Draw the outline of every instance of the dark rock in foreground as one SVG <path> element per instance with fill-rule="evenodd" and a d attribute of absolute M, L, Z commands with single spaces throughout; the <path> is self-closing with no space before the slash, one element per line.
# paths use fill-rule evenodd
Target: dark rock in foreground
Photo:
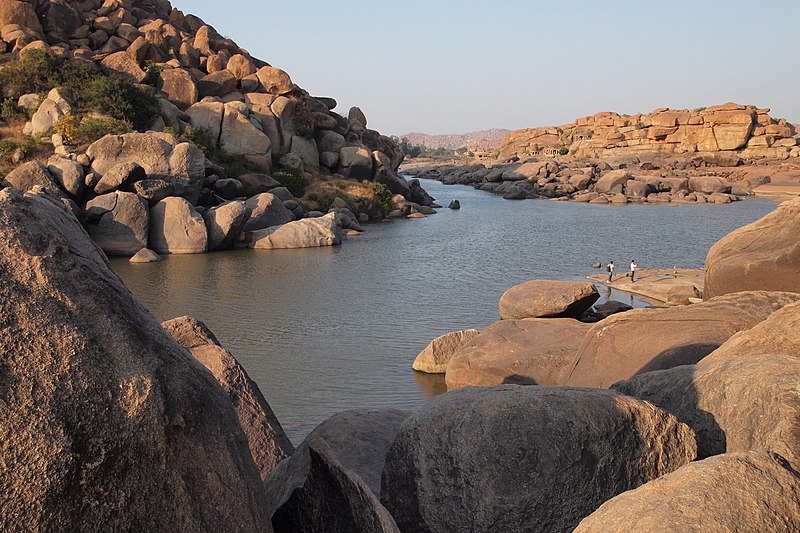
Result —
<path fill-rule="evenodd" d="M 561 532 L 570 530 L 609 498 L 665 474 L 693 460 L 697 452 L 693 432 L 675 418 L 648 403 L 605 390 L 571 389 L 505 385 L 489 388 L 467 388 L 437 397 L 403 424 L 387 455 L 382 482 L 382 500 L 402 531 L 446 532 L 471 531 Z"/>
<path fill-rule="evenodd" d="M 717 533 L 756 531 L 763 533 L 795 532 L 800 530 L 800 476 L 778 455 L 766 452 L 751 452 L 722 455 L 686 465 L 672 473 L 611 499 L 580 523 L 574 533 L 626 533 L 634 531 L 663 531 Z"/>
<path fill-rule="evenodd" d="M 17 189 L 0 190 L 0 341 L 0 464 L 12 467 L 0 469 L 0 530 L 58 531 L 262 531 L 268 528 L 260 475 L 251 458 L 245 435 L 225 394 L 209 373 L 165 332 L 161 326 L 131 295 L 108 265 L 103 254 L 57 197 L 38 188 L 24 196 Z"/>
<path fill-rule="evenodd" d="M 380 479 L 386 453 L 407 413 L 396 410 L 357 410 L 338 413 L 321 424 L 309 435 L 290 458 L 281 462 L 265 482 L 268 498 L 268 511 L 272 516 L 272 525 L 276 533 L 314 532 L 327 533 L 371 532 L 382 533 L 398 532 L 395 522 L 379 501 Z"/>

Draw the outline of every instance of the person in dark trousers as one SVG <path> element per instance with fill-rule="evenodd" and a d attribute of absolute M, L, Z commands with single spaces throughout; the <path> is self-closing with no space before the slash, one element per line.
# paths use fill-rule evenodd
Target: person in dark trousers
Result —
<path fill-rule="evenodd" d="M 635 281 L 634 276 L 635 278 L 635 273 L 638 267 L 638 266 L 635 261 L 635 260 L 632 259 L 630 263 L 630 276 L 632 284 Z"/>
<path fill-rule="evenodd" d="M 608 280 L 609 284 L 612 280 L 612 277 L 614 272 L 615 266 L 613 261 L 610 261 L 607 266 L 608 278 Z"/>

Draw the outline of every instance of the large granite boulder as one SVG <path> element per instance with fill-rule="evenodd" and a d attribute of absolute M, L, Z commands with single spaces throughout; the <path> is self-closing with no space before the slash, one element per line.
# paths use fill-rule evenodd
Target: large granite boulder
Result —
<path fill-rule="evenodd" d="M 339 172 L 347 178 L 358 180 L 368 180 L 372 179 L 374 171 L 374 163 L 371 152 L 363 147 L 347 146 L 340 149 L 339 154 Z"/>
<path fill-rule="evenodd" d="M 237 155 L 263 155 L 271 153 L 271 142 L 268 136 L 258 128 L 243 114 L 230 104 L 225 106 L 219 141 L 220 145 L 228 154 Z"/>
<path fill-rule="evenodd" d="M 267 507 L 275 533 L 293 533 L 301 531 L 313 531 L 337 533 L 363 532 L 386 533 L 399 531 L 393 519 L 379 501 L 380 480 L 387 451 L 407 413 L 395 410 L 356 410 L 337 414 L 320 424 L 297 449 L 291 458 L 280 463 L 266 481 Z"/>
<path fill-rule="evenodd" d="M 238 176 L 237 178 L 242 184 L 248 198 L 270 190 L 280 186 L 280 183 L 269 175 L 261 173 L 246 173 Z"/>
<path fill-rule="evenodd" d="M 145 179 L 147 175 L 143 167 L 134 161 L 125 161 L 117 164 L 105 172 L 99 181 L 94 185 L 94 193 L 101 195 L 118 190 L 127 189 L 132 183 Z"/>
<path fill-rule="evenodd" d="M 177 344 L 129 291 L 109 267 L 104 255 L 56 197 L 46 193 L 23 194 L 9 187 L 0 192 L 0 315 L 7 318 L 0 330 L 0 366 L 4 393 L 0 408 L 0 463 L 14 467 L 0 469 L 0 529 L 8 531 L 23 529 L 42 531 L 213 530 L 262 531 L 268 527 L 259 472 L 253 463 L 239 421 L 223 390 L 188 352 Z"/>
<path fill-rule="evenodd" d="M 247 200 L 246 205 L 251 211 L 250 217 L 244 226 L 244 231 L 250 232 L 284 224 L 294 220 L 294 215 L 284 206 L 282 201 L 274 195 L 270 193 L 261 193 Z"/>
<path fill-rule="evenodd" d="M 33 6 L 31 3 L 17 0 L 8 0 L 0 4 L 0 28 L 12 24 L 27 28 L 38 34 L 42 34 L 43 30 Z"/>
<path fill-rule="evenodd" d="M 479 335 L 478 329 L 468 329 L 448 333 L 440 336 L 432 340 L 417 356 L 412 365 L 413 370 L 434 374 L 443 374 L 451 357 L 460 349 L 468 343 L 475 337 Z"/>
<path fill-rule="evenodd" d="M 689 190 L 693 192 L 701 192 L 706 194 L 723 193 L 729 193 L 731 189 L 731 184 L 724 179 L 716 176 L 694 176 L 689 178 Z"/>
<path fill-rule="evenodd" d="M 542 280 L 532 280 L 517 285 L 507 290 L 501 297 L 499 304 L 500 319 L 512 319 L 558 317 L 565 317 L 578 318 L 599 298 L 599 293 L 592 282 L 577 282 Z"/>
<path fill-rule="evenodd" d="M 712 246 L 706 258 L 705 271 L 704 296 L 708 298 L 737 291 L 764 290 L 800 292 L 800 276 L 796 275 L 800 267 L 800 242 L 797 238 L 800 227 L 800 197 L 781 204 L 776 210 L 756 221 L 736 230 L 724 237 Z"/>
<path fill-rule="evenodd" d="M 692 463 L 636 489 L 624 493 L 608 501 L 579 524 L 573 533 L 626 533 L 634 531 L 732 532 L 757 531 L 764 533 L 780 533 L 797 530 L 800 513 L 800 476 L 778 455 L 765 452 L 727 454 Z"/>
<path fill-rule="evenodd" d="M 388 452 L 382 478 L 382 500 L 402 531 L 450 532 L 455 531 L 480 531 L 567 532 L 609 498 L 670 472 L 694 459 L 697 450 L 692 430 L 652 404 L 604 390 L 574 389 L 504 385 L 490 388 L 468 388 L 438 396 L 404 422 Z"/>
<path fill-rule="evenodd" d="M 263 66 L 255 74 L 263 87 L 268 93 L 276 95 L 283 95 L 292 92 L 294 85 L 289 75 L 284 71 L 278 68 L 270 66 Z"/>
<path fill-rule="evenodd" d="M 165 178 L 170 175 L 169 158 L 175 142 L 170 135 L 154 133 L 129 133 L 122 135 L 107 135 L 90 145 L 85 153 L 92 159 L 91 169 L 101 176 L 120 163 L 133 162 L 143 167 L 149 178 Z"/>
<path fill-rule="evenodd" d="M 181 109 L 185 110 L 198 102 L 199 98 L 199 93 L 195 81 L 186 69 L 174 68 L 172 69 L 166 69 L 160 73 L 159 89 L 163 92 L 167 99 Z"/>
<path fill-rule="evenodd" d="M 151 206 L 150 216 L 149 247 L 160 254 L 183 254 L 202 253 L 207 251 L 208 241 L 207 230 L 202 216 L 198 214 L 187 200 L 177 197 L 168 197 Z"/>
<path fill-rule="evenodd" d="M 208 236 L 208 251 L 222 250 L 231 247 L 238 237 L 242 230 L 250 215 L 250 210 L 243 201 L 232 201 L 216 207 L 211 208 L 202 214 L 207 228 Z"/>
<path fill-rule="evenodd" d="M 638 374 L 683 365 L 696 363 L 716 349 L 736 332 L 751 328 L 785 305 L 800 300 L 800 295 L 791 293 L 775 293 L 755 291 L 727 295 L 689 306 L 655 309 L 637 309 L 612 316 L 594 325 L 586 335 L 578 351 L 575 367 L 565 382 L 569 386 L 608 387 L 618 381 L 628 379 Z"/>
<path fill-rule="evenodd" d="M 800 467 L 800 398 L 797 393 L 800 382 L 800 366 L 796 357 L 768 354 L 755 357 L 744 354 L 736 357 L 642 374 L 628 381 L 615 384 L 613 388 L 625 394 L 647 400 L 671 413 L 696 431 L 698 442 L 698 457 L 705 457 L 722 453 L 755 450 L 770 450 L 779 453 L 796 467 Z"/>
<path fill-rule="evenodd" d="M 250 379 L 245 370 L 230 352 L 223 348 L 215 336 L 204 323 L 188 316 L 184 316 L 163 322 L 162 326 L 167 332 L 211 373 L 226 393 L 238 417 L 241 427 L 247 438 L 253 461 L 260 471 L 263 481 L 280 461 L 291 455 L 294 448 L 257 385 Z"/>
<path fill-rule="evenodd" d="M 85 172 L 82 165 L 65 156 L 55 155 L 49 158 L 47 162 L 47 170 L 57 183 L 74 198 L 80 198 L 83 193 L 85 184 Z"/>
<path fill-rule="evenodd" d="M 87 231 L 98 246 L 108 255 L 132 256 L 148 245 L 149 221 L 149 210 L 148 203 L 134 193 L 116 191 L 91 199 L 86 205 Z"/>
<path fill-rule="evenodd" d="M 257 249 L 277 249 L 304 248 L 337 245 L 341 243 L 341 229 L 336 219 L 335 213 L 329 213 L 321 217 L 300 219 L 278 226 L 274 226 L 251 232 L 248 236 L 250 240 L 249 247 Z"/>
<path fill-rule="evenodd" d="M 612 193 L 621 194 L 629 180 L 633 177 L 624 170 L 614 170 L 603 174 L 598 180 L 595 186 L 596 192 L 605 194 Z"/>
<path fill-rule="evenodd" d="M 33 160 L 22 164 L 14 169 L 5 176 L 5 181 L 22 191 L 28 191 L 32 189 L 36 186 L 40 186 L 47 189 L 61 197 L 65 197 L 56 181 L 45 166 L 37 160 Z"/>
<path fill-rule="evenodd" d="M 446 367 L 446 381 L 448 390 L 469 386 L 488 386 L 510 383 L 525 385 L 557 386 L 562 384 L 575 364 L 577 351 L 585 335 L 591 326 L 573 319 L 542 319 L 502 320 L 491 325 L 479 335 L 468 342 L 451 357 Z"/>
<path fill-rule="evenodd" d="M 222 126 L 225 105 L 221 102 L 199 102 L 192 105 L 186 110 L 191 126 L 204 131 L 207 133 L 212 146 L 217 146 Z"/>
<path fill-rule="evenodd" d="M 764 354 L 780 354 L 800 358 L 800 302 L 795 302 L 787 305 L 771 314 L 764 320 L 749 329 L 738 332 L 732 336 L 718 348 L 701 360 L 702 364 L 746 354 L 752 357 Z"/>

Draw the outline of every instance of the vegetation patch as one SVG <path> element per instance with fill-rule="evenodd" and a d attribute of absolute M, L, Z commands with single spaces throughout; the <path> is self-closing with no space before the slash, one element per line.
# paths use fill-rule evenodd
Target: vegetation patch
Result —
<path fill-rule="evenodd" d="M 132 131 L 132 127 L 128 122 L 105 116 L 90 116 L 66 115 L 61 117 L 52 131 L 61 136 L 64 144 L 74 146 L 86 147 L 97 140 L 108 134 L 121 135 Z"/>
<path fill-rule="evenodd" d="M 272 177 L 277 180 L 280 184 L 288 189 L 296 198 L 300 198 L 304 196 L 307 187 L 309 183 L 302 172 L 289 170 L 290 169 L 280 168 L 272 171 Z"/>
<path fill-rule="evenodd" d="M 365 180 L 360 182 L 342 179 L 328 179 L 315 182 L 309 189 L 305 198 L 317 202 L 321 211 L 327 212 L 336 197 L 342 198 L 354 214 L 365 213 L 372 219 L 385 217 L 393 208 L 391 192 L 382 184 Z"/>

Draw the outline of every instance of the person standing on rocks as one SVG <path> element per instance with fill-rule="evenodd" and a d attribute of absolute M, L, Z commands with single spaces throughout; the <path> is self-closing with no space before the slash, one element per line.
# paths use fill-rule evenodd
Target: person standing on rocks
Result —
<path fill-rule="evenodd" d="M 612 282 L 612 277 L 614 272 L 615 266 L 613 261 L 610 261 L 607 266 L 608 278 L 608 283 Z"/>
<path fill-rule="evenodd" d="M 632 284 L 635 281 L 634 276 L 635 278 L 635 273 L 638 268 L 638 266 L 635 261 L 633 258 L 630 263 L 630 276 Z"/>

